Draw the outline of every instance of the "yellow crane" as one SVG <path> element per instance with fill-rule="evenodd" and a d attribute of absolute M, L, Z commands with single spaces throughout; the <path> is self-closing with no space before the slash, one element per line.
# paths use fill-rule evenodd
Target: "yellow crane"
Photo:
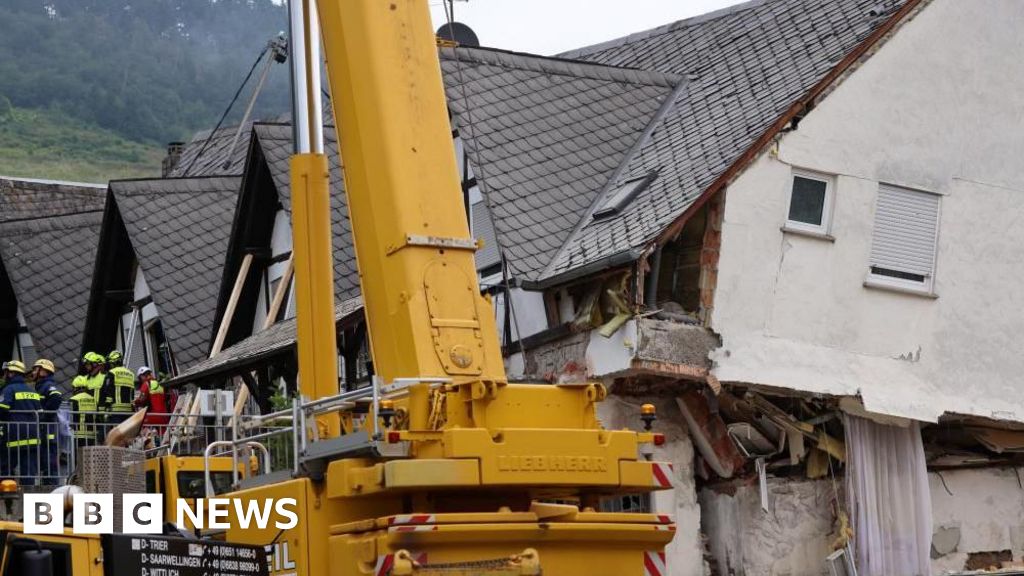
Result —
<path fill-rule="evenodd" d="M 227 542 L 263 546 L 268 551 L 270 574 L 281 576 L 491 575 L 520 574 L 638 576 L 665 574 L 664 548 L 676 529 L 667 515 L 600 511 L 602 499 L 671 488 L 671 465 L 645 459 L 646 446 L 662 439 L 648 430 L 653 414 L 647 409 L 647 431 L 605 430 L 597 419 L 596 406 L 607 394 L 601 383 L 562 385 L 509 383 L 506 376 L 490 300 L 480 294 L 473 258 L 476 248 L 464 213 L 438 56 L 427 0 L 318 0 L 292 0 L 290 7 L 294 103 L 295 154 L 292 161 L 293 227 L 301 400 L 291 410 L 294 469 L 250 478 L 228 496 L 245 502 L 295 498 L 299 522 L 288 530 L 245 528 L 233 517 L 229 529 L 213 536 Z M 320 103 L 321 46 L 326 60 L 376 379 L 369 389 L 338 393 L 329 186 Z M 104 573 L 76 555 L 74 576 Z M 106 567 L 116 572 L 117 557 L 102 557 Z M 95 556 L 95 545 L 78 543 L 78 547 Z M 242 435 L 235 445 L 259 439 Z"/>

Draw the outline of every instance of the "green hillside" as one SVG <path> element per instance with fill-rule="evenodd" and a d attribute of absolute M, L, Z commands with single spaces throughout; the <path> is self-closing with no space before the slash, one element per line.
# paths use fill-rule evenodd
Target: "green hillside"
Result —
<path fill-rule="evenodd" d="M 75 119 L 54 109 L 35 109 L 7 108 L 0 100 L 0 175 L 46 179 L 104 183 L 111 179 L 147 176 L 159 176 L 161 160 L 165 151 L 155 145 L 145 145 L 129 140 L 115 132 Z"/>
<path fill-rule="evenodd" d="M 196 131 L 214 126 L 251 70 L 258 73 L 263 63 L 253 64 L 271 40 L 287 29 L 287 11 L 278 0 L 0 0 L 0 173 L 50 179 L 105 180 L 111 177 L 158 175 L 163 146 L 170 141 L 188 140 Z M 274 117 L 290 109 L 287 66 L 274 64 L 254 109 L 255 117 Z M 229 125 L 239 121 L 255 83 L 251 77 L 226 120 Z"/>

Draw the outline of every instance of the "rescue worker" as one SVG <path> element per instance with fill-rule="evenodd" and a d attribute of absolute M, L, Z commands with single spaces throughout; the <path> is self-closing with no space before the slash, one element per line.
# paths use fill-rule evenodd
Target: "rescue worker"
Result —
<path fill-rule="evenodd" d="M 49 485 L 58 483 L 59 476 L 59 437 L 57 412 L 63 401 L 63 395 L 54 378 L 55 368 L 53 362 L 47 359 L 39 359 L 34 363 L 31 375 L 36 391 L 39 395 L 43 411 L 39 418 L 41 426 L 39 433 L 40 438 L 43 442 L 43 448 L 41 452 L 43 459 L 43 475 L 47 480 L 43 483 Z"/>
<path fill-rule="evenodd" d="M 108 369 L 101 389 L 100 400 L 101 410 L 108 411 L 107 424 L 110 429 L 121 423 L 129 417 L 133 410 L 133 401 L 135 397 L 135 375 L 128 369 L 123 366 L 123 357 L 120 351 L 115 350 L 110 353 L 107 358 Z"/>
<path fill-rule="evenodd" d="M 79 386 L 73 390 L 73 394 L 70 399 L 71 415 L 71 428 L 76 450 L 89 446 L 97 445 L 96 414 L 98 407 L 95 398 L 86 386 Z"/>
<path fill-rule="evenodd" d="M 137 409 L 147 408 L 147 413 L 144 419 L 143 427 L 154 427 L 158 437 L 163 435 L 165 427 L 169 421 L 171 408 L 166 390 L 156 379 L 152 370 L 147 365 L 139 368 L 137 372 L 140 387 L 139 394 L 134 403 Z"/>
<path fill-rule="evenodd" d="M 102 388 L 106 377 L 106 358 L 98 353 L 92 352 L 86 355 L 88 359 L 88 372 L 86 378 L 86 388 L 93 398 L 93 410 L 97 412 L 103 412 L 103 407 L 101 397 Z M 105 416 L 96 414 L 93 419 L 93 428 L 96 434 L 96 442 L 101 444 L 106 435 Z"/>
<path fill-rule="evenodd" d="M 91 368 L 91 359 L 94 353 L 92 352 L 88 352 L 83 355 L 81 363 L 79 365 L 77 374 L 72 383 L 72 392 L 74 393 L 81 389 L 87 388 L 89 372 Z"/>
<path fill-rule="evenodd" d="M 35 485 L 39 476 L 38 459 L 40 443 L 37 419 L 42 408 L 40 396 L 25 379 L 26 370 L 23 362 L 13 360 L 8 363 L 5 373 L 6 384 L 0 397 L 0 421 L 5 423 L 6 450 L 10 459 L 8 473 L 13 476 L 16 470 L 24 485 Z"/>

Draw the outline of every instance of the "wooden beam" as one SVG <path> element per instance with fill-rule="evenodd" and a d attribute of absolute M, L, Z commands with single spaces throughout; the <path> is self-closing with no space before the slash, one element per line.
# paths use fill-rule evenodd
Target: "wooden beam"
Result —
<path fill-rule="evenodd" d="M 219 354 L 222 348 L 235 312 L 245 281 L 254 258 L 253 254 L 245 254 L 240 268 L 228 303 L 213 345 L 210 354 L 211 358 Z"/>
<path fill-rule="evenodd" d="M 294 271 L 294 262 L 292 257 L 288 257 L 283 275 L 275 293 L 266 318 L 261 329 L 267 329 L 275 323 L 289 288 Z"/>
<path fill-rule="evenodd" d="M 279 312 L 289 288 L 294 271 L 294 264 L 293 257 L 289 256 L 284 273 L 278 285 L 266 318 L 262 327 L 265 330 L 272 326 L 276 321 Z M 232 427 L 235 419 L 241 414 L 250 396 L 249 386 L 242 385 L 237 388 L 236 400 L 233 409 L 233 414 L 231 422 Z M 251 258 L 251 255 L 247 255 L 246 258 Z"/>

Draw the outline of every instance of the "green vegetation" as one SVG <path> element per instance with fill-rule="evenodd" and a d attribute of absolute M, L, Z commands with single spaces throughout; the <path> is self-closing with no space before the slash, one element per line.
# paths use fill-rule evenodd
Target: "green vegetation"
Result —
<path fill-rule="evenodd" d="M 159 160 L 166 142 L 189 139 L 195 131 L 214 126 L 265 44 L 288 27 L 285 7 L 271 0 L 5 0 L 0 3 L 0 173 L 52 179 L 96 180 L 122 176 L 159 174 Z M 276 64 L 256 106 L 256 117 L 273 117 L 289 109 L 287 67 Z M 228 121 L 237 121 L 249 94 L 247 90 Z"/>
<path fill-rule="evenodd" d="M 115 132 L 72 118 L 57 110 L 40 109 L 34 110 L 11 108 L 4 114 L 3 100 L 0 100 L 0 175 L 104 183 L 111 179 L 151 176 L 159 176 L 163 149 L 153 144 L 144 144 L 129 140 Z"/>

